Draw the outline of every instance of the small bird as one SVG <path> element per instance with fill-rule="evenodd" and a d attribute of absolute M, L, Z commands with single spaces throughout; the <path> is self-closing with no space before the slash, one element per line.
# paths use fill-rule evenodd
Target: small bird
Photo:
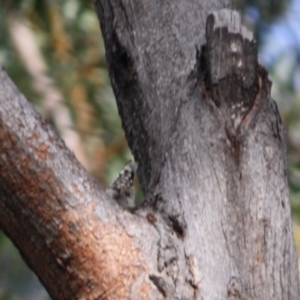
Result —
<path fill-rule="evenodd" d="M 134 177 L 138 166 L 136 162 L 130 160 L 125 166 L 123 170 L 119 174 L 116 179 L 112 182 L 106 190 L 106 193 L 115 200 L 122 206 L 126 208 L 135 208 L 135 194 L 133 182 Z"/>

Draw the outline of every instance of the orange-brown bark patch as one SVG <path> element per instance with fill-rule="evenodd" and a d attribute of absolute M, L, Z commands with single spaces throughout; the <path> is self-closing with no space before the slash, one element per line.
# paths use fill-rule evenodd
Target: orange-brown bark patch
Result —
<path fill-rule="evenodd" d="M 89 295 L 89 299 L 128 299 L 132 286 L 135 282 L 138 276 L 140 276 L 146 271 L 147 267 L 141 255 L 141 250 L 136 247 L 124 227 L 107 222 L 100 222 L 91 210 L 93 206 L 89 204 L 77 211 L 83 212 L 75 216 L 73 210 L 71 214 L 67 211 L 64 217 L 64 226 L 60 227 L 61 233 L 60 235 L 68 238 L 66 249 L 70 249 L 70 255 L 71 259 L 66 260 L 66 267 L 81 288 L 77 296 Z M 148 291 L 149 287 L 147 282 L 144 282 L 139 289 L 140 299 L 147 299 Z M 64 259 L 57 262 L 64 267 Z"/>

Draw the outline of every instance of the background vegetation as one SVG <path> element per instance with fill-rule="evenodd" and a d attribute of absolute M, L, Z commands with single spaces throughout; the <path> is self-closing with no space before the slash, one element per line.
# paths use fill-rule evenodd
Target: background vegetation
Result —
<path fill-rule="evenodd" d="M 49 120 L 81 163 L 97 178 L 102 186 L 107 186 L 122 168 L 130 155 L 122 129 L 106 68 L 104 47 L 97 18 L 91 1 L 75 0 L 60 1 L 56 0 L 5 0 L 0 2 L 0 65 L 3 65 L 10 76 L 29 101 L 33 103 L 37 110 Z M 254 31 L 260 48 L 260 62 L 269 70 L 273 83 L 273 94 L 278 103 L 287 130 L 288 144 L 288 169 L 291 201 L 295 226 L 295 237 L 300 250 L 300 231 L 298 225 L 300 221 L 300 70 L 300 34 L 296 32 L 300 27 L 300 0 L 291 1 L 259 0 L 247 1 L 235 0 L 234 6 L 244 12 L 245 20 Z M 8 239 L 0 232 L 0 300 L 9 299 L 30 299 L 43 300 L 49 297 L 32 272 L 26 267 L 17 251 Z"/>

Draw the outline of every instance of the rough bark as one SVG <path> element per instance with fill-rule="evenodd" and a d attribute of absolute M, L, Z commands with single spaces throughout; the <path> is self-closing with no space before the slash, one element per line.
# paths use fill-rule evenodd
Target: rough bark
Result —
<path fill-rule="evenodd" d="M 195 287 L 195 299 L 298 299 L 299 292 L 296 254 L 293 241 L 286 174 L 286 160 L 285 135 L 276 104 L 270 97 L 270 82 L 265 71 L 257 62 L 256 46 L 251 33 L 240 26 L 239 18 L 227 12 L 209 16 L 206 26 L 206 42 L 204 31 L 205 17 L 209 11 L 222 7 L 229 3 L 220 1 L 172 1 L 168 2 L 148 1 L 101 1 L 95 0 L 96 6 L 106 47 L 106 52 L 112 84 L 126 135 L 131 149 L 139 165 L 138 175 L 145 195 L 144 207 L 150 207 L 162 216 L 167 226 L 176 233 L 181 249 L 173 240 L 159 247 L 157 270 L 167 286 L 173 286 L 174 290 L 170 289 L 170 299 L 185 298 L 179 291 L 178 282 L 188 281 Z M 183 250 L 189 271 L 193 279 L 189 281 L 187 274 L 182 273 L 178 257 Z M 165 260 L 166 249 L 174 255 L 169 260 Z"/>
<path fill-rule="evenodd" d="M 36 273 L 54 299 L 287 299 L 299 299 L 297 260 L 293 241 L 286 175 L 284 132 L 275 103 L 270 97 L 270 83 L 264 70 L 257 64 L 256 47 L 249 32 L 240 26 L 239 17 L 227 11 L 211 14 L 207 20 L 205 41 L 205 19 L 209 11 L 221 8 L 227 3 L 208 1 L 158 1 L 98 0 L 96 5 L 105 42 L 111 79 L 128 142 L 139 165 L 139 177 L 145 196 L 144 206 L 134 211 L 124 210 L 109 198 L 79 164 L 50 127 L 34 110 L 8 78 L 4 70 L 0 70 L 0 226 L 19 248 L 24 258 Z"/>
<path fill-rule="evenodd" d="M 159 299 L 157 289 L 150 286 L 148 261 L 155 261 L 152 246 L 158 243 L 158 235 L 151 223 L 148 221 L 146 212 L 138 217 L 122 209 L 105 194 L 91 176 L 82 167 L 50 126 L 34 109 L 12 83 L 4 70 L 0 67 L 0 227 L 14 243 L 27 263 L 37 275 L 53 299 Z M 142 243 L 146 232 L 150 243 Z"/>

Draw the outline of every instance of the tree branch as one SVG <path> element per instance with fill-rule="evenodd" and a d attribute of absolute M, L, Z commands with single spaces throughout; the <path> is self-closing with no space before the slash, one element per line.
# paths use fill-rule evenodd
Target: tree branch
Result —
<path fill-rule="evenodd" d="M 56 135 L 49 125 L 37 114 L 8 78 L 4 70 L 0 71 L 0 226 L 14 242 L 54 299 L 293 299 L 298 299 L 299 289 L 296 252 L 293 241 L 286 175 L 284 130 L 275 103 L 270 96 L 270 83 L 264 70 L 257 63 L 256 46 L 249 32 L 241 26 L 238 14 L 227 9 L 209 14 L 206 26 L 206 42 L 204 31 L 204 18 L 209 10 L 223 7 L 222 1 L 166 2 L 115 0 L 95 0 L 105 41 L 110 74 L 125 132 L 139 168 L 138 172 L 145 196 L 144 206 L 132 212 L 123 209 L 103 192 Z"/>
<path fill-rule="evenodd" d="M 92 177 L 87 173 L 53 130 L 32 107 L 7 76 L 6 72 L 1 67 L 0 72 L 0 181 L 0 227 L 16 245 L 25 260 L 34 271 L 45 286 L 53 299 L 125 299 L 134 282 L 136 286 L 136 293 L 141 295 L 149 290 L 150 281 L 144 282 L 144 273 L 148 266 L 144 259 L 152 257 L 150 245 L 157 243 L 157 235 L 146 217 L 137 217 L 123 210 L 102 191 Z M 150 244 L 140 245 L 146 231 Z"/>

